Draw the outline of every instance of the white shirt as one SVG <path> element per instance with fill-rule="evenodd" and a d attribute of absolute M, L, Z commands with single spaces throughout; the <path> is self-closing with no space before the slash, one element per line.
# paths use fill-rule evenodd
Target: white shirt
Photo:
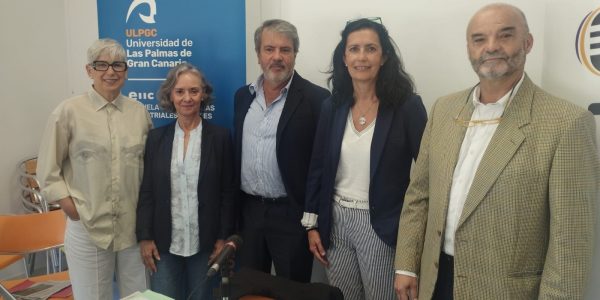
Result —
<path fill-rule="evenodd" d="M 370 178 L 370 154 L 371 146 L 376 120 L 373 120 L 363 131 L 359 132 L 355 129 L 352 119 L 352 112 L 350 111 L 345 129 L 340 152 L 340 157 L 336 173 L 335 186 L 335 197 L 339 197 L 356 202 L 353 208 L 362 209 L 368 209 Z M 313 213 L 304 212 L 301 221 L 302 226 L 307 229 L 311 229 L 317 227 L 318 219 L 318 215 Z"/>
<path fill-rule="evenodd" d="M 186 257 L 196 254 L 200 250 L 199 239 L 198 208 L 198 195 L 197 191 L 200 167 L 202 130 L 202 122 L 190 133 L 186 154 L 184 157 L 184 132 L 177 121 L 172 149 L 171 166 L 171 191 L 172 237 L 169 252 L 178 255 Z"/>
<path fill-rule="evenodd" d="M 352 118 L 352 112 L 350 111 L 345 129 L 340 152 L 340 157 L 336 174 L 335 183 L 335 194 L 343 198 L 359 202 L 368 203 L 369 199 L 371 144 L 374 130 L 375 120 L 360 132 L 355 129 Z"/>
<path fill-rule="evenodd" d="M 468 127 L 461 147 L 458 160 L 454 170 L 452 183 L 449 200 L 444 237 L 443 250 L 447 255 L 454 255 L 454 238 L 458 223 L 466 200 L 479 165 L 488 146 L 499 124 L 482 124 Z M 498 118 L 502 116 L 509 100 L 519 88 L 523 80 L 523 75 L 514 88 L 506 94 L 495 103 L 484 104 L 479 101 L 480 92 L 479 87 L 475 87 L 472 100 L 474 107 L 475 107 L 470 120 L 486 120 Z"/>

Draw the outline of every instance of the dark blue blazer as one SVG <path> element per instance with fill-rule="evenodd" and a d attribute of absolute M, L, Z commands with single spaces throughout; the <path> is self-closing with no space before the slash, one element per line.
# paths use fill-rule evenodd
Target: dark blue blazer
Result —
<path fill-rule="evenodd" d="M 409 184 L 411 164 L 416 159 L 427 118 L 426 112 L 419 95 L 412 95 L 402 104 L 384 106 L 380 105 L 378 112 L 371 145 L 369 199 L 369 206 L 371 224 L 378 237 L 392 247 L 396 244 L 398 225 L 405 192 Z M 328 248 L 330 241 L 330 233 L 332 225 L 332 207 L 336 174 L 340 157 L 341 146 L 350 108 L 350 103 L 345 103 L 335 106 L 329 98 L 324 102 L 317 131 L 307 185 L 306 212 L 318 214 L 318 228 L 324 248 Z"/>
<path fill-rule="evenodd" d="M 212 251 L 216 239 L 226 239 L 234 230 L 234 209 L 235 185 L 233 173 L 233 159 L 231 138 L 228 129 L 215 125 L 202 120 L 201 156 L 200 169 L 197 189 L 198 197 L 198 216 L 201 251 Z M 172 221 L 171 208 L 171 180 L 170 173 L 173 142 L 176 122 L 154 129 L 149 132 L 145 147 L 143 180 L 140 189 L 137 210 L 136 230 L 137 240 L 154 240 L 159 252 L 168 252 L 171 242 Z"/>
<path fill-rule="evenodd" d="M 283 110 L 278 123 L 276 138 L 276 150 L 277 160 L 286 191 L 293 205 L 297 205 L 299 222 L 303 211 L 306 187 L 306 182 L 315 133 L 323 100 L 330 96 L 329 91 L 302 78 L 299 74 L 295 72 L 287 94 Z M 243 126 L 245 117 L 251 104 L 255 97 L 250 91 L 248 86 L 244 86 L 236 91 L 234 105 L 234 132 L 235 154 L 235 168 L 236 182 L 239 188 L 240 179 Z"/>

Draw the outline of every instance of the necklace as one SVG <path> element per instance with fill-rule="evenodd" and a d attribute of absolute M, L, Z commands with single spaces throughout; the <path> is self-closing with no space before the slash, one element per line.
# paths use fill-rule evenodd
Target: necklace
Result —
<path fill-rule="evenodd" d="M 455 123 L 463 127 L 470 127 L 482 125 L 487 125 L 498 124 L 503 118 L 504 113 L 508 107 L 511 103 L 513 98 L 513 93 L 515 88 L 519 81 L 517 81 L 512 87 L 508 96 L 508 99 L 505 106 L 501 116 L 497 118 L 491 119 L 471 120 L 466 120 L 459 118 L 460 115 L 464 109 L 467 104 L 468 104 L 472 94 L 476 88 L 479 84 L 479 83 L 474 86 L 470 91 L 467 97 L 466 103 L 463 106 L 457 115 L 454 119 Z"/>
<path fill-rule="evenodd" d="M 377 101 L 373 101 L 365 112 L 361 112 L 357 105 L 356 104 L 356 108 L 359 113 L 358 123 L 362 126 L 365 126 L 366 122 L 367 124 L 366 116 Z"/>

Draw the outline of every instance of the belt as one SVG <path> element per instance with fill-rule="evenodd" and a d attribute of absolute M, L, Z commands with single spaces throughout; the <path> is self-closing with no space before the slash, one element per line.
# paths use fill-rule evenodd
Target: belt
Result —
<path fill-rule="evenodd" d="M 447 254 L 443 251 L 441 251 L 440 258 L 440 266 L 442 263 L 446 263 L 448 267 L 453 267 L 454 263 L 454 256 Z"/>
<path fill-rule="evenodd" d="M 336 203 L 337 203 L 341 206 L 347 208 L 359 209 L 364 210 L 369 210 L 369 202 L 367 201 L 363 201 L 347 198 L 336 194 L 333 198 Z"/>
<path fill-rule="evenodd" d="M 260 196 L 243 193 L 244 194 L 246 199 L 248 199 L 265 204 L 282 204 L 290 202 L 288 197 L 276 197 L 278 198 Z"/>

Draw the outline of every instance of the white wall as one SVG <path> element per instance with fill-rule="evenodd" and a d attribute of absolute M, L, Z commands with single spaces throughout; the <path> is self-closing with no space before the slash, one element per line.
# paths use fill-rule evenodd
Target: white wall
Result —
<path fill-rule="evenodd" d="M 3 145 L 0 160 L 0 213 L 18 213 L 22 211 L 18 196 L 16 169 L 17 162 L 24 158 L 37 155 L 40 139 L 48 116 L 57 104 L 71 95 L 81 93 L 89 87 L 90 82 L 85 73 L 85 50 L 98 35 L 96 0 L 80 0 L 76 1 L 56 0 L 41 1 L 37 0 L 1 0 L 0 5 L 0 103 L 4 110 L 0 118 L 0 139 Z"/>
<path fill-rule="evenodd" d="M 4 109 L 0 119 L 0 138 L 2 145 L 0 160 L 0 213 L 17 213 L 22 210 L 17 197 L 15 165 L 21 158 L 37 154 L 40 138 L 48 115 L 59 102 L 71 95 L 80 93 L 88 89 L 90 83 L 84 71 L 85 51 L 98 34 L 96 0 L 0 0 L 0 103 Z M 475 0 L 331 0 L 327 1 L 307 0 L 246 0 L 247 12 L 247 81 L 253 81 L 260 72 L 253 48 L 253 31 L 262 21 L 271 18 L 283 18 L 298 26 L 300 38 L 300 52 L 297 59 L 297 70 L 306 78 L 325 87 L 332 51 L 347 20 L 362 17 L 380 16 L 399 47 L 407 70 L 414 79 L 428 109 L 437 97 L 475 84 L 477 80 L 467 59 L 465 40 L 466 25 L 470 16 L 480 7 L 493 1 Z M 600 101 L 598 93 L 588 92 L 587 86 L 600 86 L 600 78 L 587 76 L 575 64 L 561 65 L 557 59 L 572 47 L 566 43 L 556 44 L 551 38 L 560 33 L 568 36 L 573 29 L 569 25 L 580 21 L 579 13 L 600 6 L 599 0 L 537 0 L 523 1 L 509 0 L 525 12 L 535 39 L 533 51 L 528 57 L 526 69 L 533 80 L 555 94 L 569 99 L 583 106 L 594 97 Z M 600 260 L 596 259 L 592 282 L 600 282 Z M 590 295 L 600 295 L 600 286 L 592 285 Z M 583 80 L 568 80 L 574 74 Z M 559 26 L 558 19 L 566 22 Z"/>
<path fill-rule="evenodd" d="M 299 32 L 300 42 L 300 50 L 296 62 L 296 68 L 302 76 L 326 87 L 327 73 L 334 47 L 340 41 L 340 33 L 348 20 L 363 17 L 380 17 L 398 46 L 407 71 L 411 74 L 428 109 L 438 97 L 475 84 L 477 79 L 468 62 L 466 50 L 466 28 L 469 17 L 480 7 L 493 1 L 453 0 L 440 1 L 406 0 L 402 1 L 388 0 L 336 0 L 324 1 L 314 0 L 292 1 L 263 0 L 253 2 L 253 6 L 246 9 L 261 10 L 261 13 L 253 13 L 251 17 L 258 17 L 264 20 L 271 18 L 280 18 L 285 19 L 296 25 Z M 536 37 L 536 44 L 532 53 L 528 58 L 527 71 L 534 81 L 540 82 L 542 73 L 544 30 L 544 13 L 538 8 L 545 5 L 543 0 L 532 0 L 525 3 L 510 1 L 524 10 L 528 17 L 532 32 Z M 260 71 L 256 63 L 255 53 L 248 60 L 248 80 L 254 80 Z M 249 19 L 247 31 L 250 35 L 260 22 Z M 253 45 L 249 44 L 247 49 L 252 49 Z M 250 21 L 254 25 L 250 29 Z"/>
<path fill-rule="evenodd" d="M 17 197 L 16 180 L 16 166 L 18 161 L 28 156 L 36 155 L 41 133 L 49 113 L 67 94 L 67 48 L 65 28 L 65 1 L 56 1 L 13 0 L 0 2 L 0 84 L 0 101 L 3 111 L 0 117 L 0 139 L 3 145 L 0 160 L 0 212 L 21 212 L 21 207 Z"/>

